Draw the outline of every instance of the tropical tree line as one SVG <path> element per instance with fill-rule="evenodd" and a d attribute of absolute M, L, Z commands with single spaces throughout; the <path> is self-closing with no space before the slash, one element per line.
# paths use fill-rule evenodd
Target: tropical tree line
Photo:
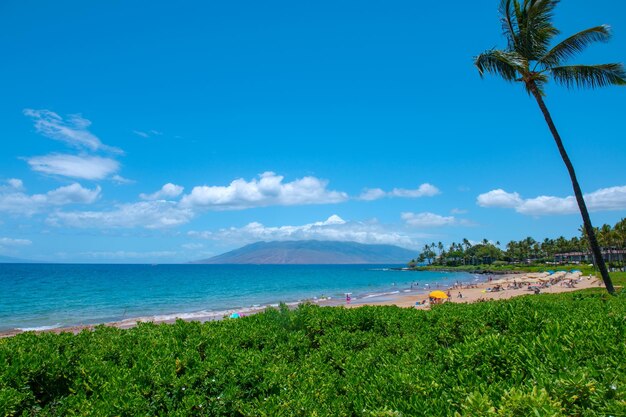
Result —
<path fill-rule="evenodd" d="M 423 264 L 447 266 L 490 264 L 500 261 L 508 263 L 540 263 L 553 262 L 564 254 L 577 254 L 584 259 L 592 259 L 589 240 L 582 225 L 579 230 L 581 234 L 568 239 L 562 236 L 555 238 L 545 238 L 542 242 L 530 237 L 517 241 L 513 240 L 503 246 L 499 241 L 494 242 L 484 239 L 478 243 L 463 239 L 460 243 L 452 242 L 447 248 L 442 242 L 425 244 L 418 256 L 411 261 L 411 265 Z M 626 251 L 626 218 L 619 221 L 613 226 L 606 224 L 599 228 L 595 228 L 594 231 L 604 257 L 609 263 L 610 267 L 624 266 L 624 252 L 619 251 Z"/>

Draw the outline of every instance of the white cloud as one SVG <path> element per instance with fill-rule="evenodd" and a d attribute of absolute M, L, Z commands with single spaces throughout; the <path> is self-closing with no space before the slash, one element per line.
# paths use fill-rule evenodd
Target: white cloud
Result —
<path fill-rule="evenodd" d="M 33 170 L 47 174 L 92 180 L 99 180 L 105 178 L 119 170 L 119 163 L 112 159 L 93 156 L 79 156 L 64 154 L 53 154 L 49 155 L 27 158 L 27 161 Z"/>
<path fill-rule="evenodd" d="M 626 209 L 626 186 L 620 186 L 616 187 L 613 187 L 601 189 L 589 194 L 584 197 L 588 205 L 590 210 L 597 211 L 601 211 L 622 210 Z"/>
<path fill-rule="evenodd" d="M 564 197 L 544 196 L 540 196 L 529 199 L 524 199 L 517 193 L 509 193 L 503 190 L 499 189 L 477 196 L 477 205 L 484 207 L 513 208 L 519 213 L 526 215 L 542 216 L 543 215 L 562 215 L 578 213 L 579 211 L 577 203 L 573 196 Z M 618 186 L 598 190 L 584 196 L 585 201 L 589 211 L 599 211 L 626 210 L 626 186 Z"/>
<path fill-rule="evenodd" d="M 97 200 L 100 195 L 101 189 L 99 185 L 93 190 L 83 188 L 78 182 L 67 186 L 60 187 L 46 194 L 48 204 L 55 205 L 80 204 L 90 204 Z"/>
<path fill-rule="evenodd" d="M 16 239 L 4 237 L 0 237 L 0 247 L 3 246 L 27 246 L 32 244 L 32 241 L 31 241 L 27 239 Z"/>
<path fill-rule="evenodd" d="M 522 203 L 522 199 L 518 193 L 509 193 L 501 189 L 496 189 L 480 195 L 477 198 L 477 204 L 482 207 L 489 207 L 512 208 L 518 207 Z"/>
<path fill-rule="evenodd" d="M 9 179 L 4 181 L 6 185 L 0 185 L 0 192 L 11 191 L 20 191 L 24 189 L 22 180 L 14 178 Z"/>
<path fill-rule="evenodd" d="M 83 187 L 79 184 L 75 183 L 70 185 L 61 187 L 43 194 L 37 194 L 29 195 L 21 191 L 15 190 L 0 190 L 0 212 L 5 212 L 17 215 L 21 215 L 30 216 L 36 213 L 52 206 L 59 206 L 73 204 L 91 204 L 99 198 L 101 190 L 99 186 L 92 190 Z"/>
<path fill-rule="evenodd" d="M 443 216 L 428 212 L 420 213 L 416 213 L 406 212 L 401 214 L 401 218 L 405 221 L 407 225 L 415 227 L 439 227 L 453 225 L 457 223 L 457 219 L 453 216 Z"/>
<path fill-rule="evenodd" d="M 163 135 L 163 133 L 159 131 L 155 130 L 152 129 L 147 132 L 145 131 L 133 130 L 133 133 L 143 138 L 148 138 L 154 136 L 158 136 Z"/>
<path fill-rule="evenodd" d="M 240 244 L 258 241 L 291 240 L 315 240 L 338 241 L 352 241 L 371 244 L 390 244 L 408 247 L 417 247 L 414 237 L 401 231 L 397 231 L 379 224 L 378 222 L 349 222 L 336 215 L 332 215 L 327 220 L 301 225 L 289 225 L 272 227 L 256 222 L 250 223 L 240 228 L 231 227 L 214 231 L 192 231 L 187 234 L 191 236 L 220 241 L 232 242 Z"/>
<path fill-rule="evenodd" d="M 185 249 L 192 250 L 196 250 L 201 249 L 205 246 L 203 244 L 199 243 L 189 243 L 185 244 L 182 244 L 181 247 Z"/>
<path fill-rule="evenodd" d="M 369 201 L 377 200 L 387 196 L 387 193 L 383 190 L 379 188 L 375 188 L 373 189 L 365 189 L 361 195 L 359 197 L 360 200 Z"/>
<path fill-rule="evenodd" d="M 453 214 L 467 214 L 468 211 L 463 209 L 455 208 L 454 208 L 450 211 L 452 215 Z"/>
<path fill-rule="evenodd" d="M 113 175 L 111 178 L 112 181 L 118 184 L 131 184 L 135 182 L 134 180 L 128 179 L 116 174 L 117 175 Z"/>
<path fill-rule="evenodd" d="M 233 180 L 228 186 L 197 186 L 192 189 L 191 193 L 184 196 L 181 201 L 182 207 L 206 208 L 222 210 L 228 210 L 277 205 L 329 204 L 342 202 L 348 199 L 347 193 L 326 190 L 327 181 L 308 176 L 283 184 L 284 177 L 271 172 L 265 172 L 256 179 L 249 181 L 242 179 Z"/>
<path fill-rule="evenodd" d="M 18 215 L 30 216 L 37 212 L 47 205 L 45 195 L 34 195 L 30 196 L 20 192 L 21 193 L 14 193 L 0 194 L 0 212 L 3 212 Z"/>
<path fill-rule="evenodd" d="M 547 196 L 540 196 L 535 198 L 524 200 L 519 206 L 514 207 L 517 212 L 528 215 L 553 215 L 572 214 L 578 212 L 578 207 L 574 197 L 569 197 L 563 198 Z M 591 206 L 587 208 L 591 211 Z"/>
<path fill-rule="evenodd" d="M 170 183 L 166 184 L 159 190 L 151 194 L 139 194 L 143 202 L 120 204 L 113 209 L 102 211 L 58 211 L 49 215 L 47 222 L 51 225 L 84 228 L 162 228 L 178 226 L 189 222 L 197 215 L 206 209 L 221 210 L 233 210 L 276 205 L 294 205 L 339 203 L 348 199 L 348 195 L 343 192 L 328 190 L 326 181 L 313 177 L 306 177 L 289 182 L 284 182 L 282 177 L 269 171 L 250 181 L 240 179 L 232 181 L 229 186 L 206 186 L 196 187 L 178 201 L 170 201 L 183 193 L 183 187 Z M 364 239 L 375 240 L 373 232 L 365 237 L 365 231 L 353 229 L 351 232 L 357 242 Z M 308 225 L 312 227 L 329 226 L 325 223 Z M 339 218 L 330 218 L 327 222 L 341 222 Z M 327 236 L 333 235 L 334 231 L 325 231 Z M 251 223 L 248 228 L 250 232 L 256 223 Z M 282 232 L 290 230 L 287 226 Z M 294 233 L 302 229 L 296 228 Z"/>
<path fill-rule="evenodd" d="M 145 193 L 140 194 L 140 198 L 144 200 L 156 200 L 170 198 L 174 198 L 183 193 L 184 187 L 170 183 L 166 183 L 161 189 L 154 193 L 150 194 L 143 194 Z"/>
<path fill-rule="evenodd" d="M 431 197 L 440 194 L 440 190 L 436 187 L 427 183 L 425 183 L 420 185 L 418 189 L 413 190 L 394 188 L 390 194 L 395 197 L 413 198 L 426 197 Z"/>
<path fill-rule="evenodd" d="M 19 190 L 23 189 L 23 184 L 22 180 L 13 178 L 6 181 L 8 182 L 9 186 L 17 190 Z"/>
<path fill-rule="evenodd" d="M 124 153 L 119 149 L 102 144 L 101 140 L 87 129 L 92 123 L 78 114 L 68 115 L 66 120 L 54 112 L 44 109 L 40 110 L 26 109 L 22 112 L 33 119 L 35 128 L 37 132 L 49 138 L 63 142 L 71 146 L 81 149 L 86 149 L 90 151 L 98 151 L 102 150 L 117 153 Z"/>
<path fill-rule="evenodd" d="M 55 153 L 42 156 L 37 156 L 25 158 L 32 170 L 46 174 L 92 180 L 101 180 L 113 175 L 112 179 L 120 183 L 128 181 L 116 174 L 120 167 L 120 163 L 111 158 L 88 155 L 84 152 L 92 153 L 103 151 L 119 154 L 123 154 L 122 150 L 103 144 L 98 137 L 89 131 L 90 121 L 77 114 L 69 115 L 64 119 L 56 113 L 48 110 L 25 109 L 22 113 L 33 119 L 36 131 L 44 136 L 64 143 L 81 151 L 81 155 L 61 154 Z"/>
<path fill-rule="evenodd" d="M 410 189 L 394 188 L 391 192 L 386 192 L 379 188 L 369 189 L 365 189 L 358 199 L 368 201 L 380 199 L 386 197 L 412 198 L 431 197 L 440 194 L 440 190 L 436 187 L 428 183 L 425 183 L 420 185 L 417 189 Z"/>
<path fill-rule="evenodd" d="M 68 212 L 58 211 L 50 215 L 47 220 L 48 224 L 55 226 L 66 226 L 80 228 L 93 228 L 97 229 L 118 228 L 128 228 L 143 227 L 151 229 L 167 228 L 181 225 L 190 221 L 194 216 L 193 211 L 187 208 L 180 208 L 176 202 L 162 201 L 150 201 L 116 205 L 115 210 L 105 211 L 82 211 Z"/>
<path fill-rule="evenodd" d="M 133 133 L 139 136 L 144 138 L 148 138 L 149 136 L 149 134 L 145 132 L 141 131 L 133 130 Z"/>

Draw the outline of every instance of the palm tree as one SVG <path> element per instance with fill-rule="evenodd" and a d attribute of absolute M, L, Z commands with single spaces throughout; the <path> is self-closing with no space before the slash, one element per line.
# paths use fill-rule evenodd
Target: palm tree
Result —
<path fill-rule="evenodd" d="M 618 240 L 618 244 L 622 250 L 626 248 L 626 219 L 621 219 L 615 226 L 614 228 L 616 232 Z"/>
<path fill-rule="evenodd" d="M 613 240 L 614 233 L 610 225 L 604 224 L 600 229 L 598 235 L 598 239 L 600 247 L 603 248 L 607 256 L 609 264 L 612 262 Z"/>
<path fill-rule="evenodd" d="M 564 65 L 566 61 L 594 42 L 606 42 L 611 38 L 610 29 L 607 25 L 596 26 L 577 33 L 567 38 L 550 49 L 551 40 L 560 32 L 552 24 L 553 12 L 560 0 L 516 0 L 502 0 L 501 5 L 502 25 L 508 44 L 507 48 L 503 50 L 494 49 L 486 51 L 475 58 L 475 64 L 482 78 L 486 72 L 499 75 L 507 81 L 523 83 L 527 92 L 535 98 L 549 127 L 569 174 L 593 255 L 595 259 L 608 292 L 614 294 L 615 290 L 603 259 L 574 169 L 550 114 L 544 102 L 544 87 L 551 75 L 556 83 L 569 87 L 586 87 L 593 88 L 611 85 L 626 85 L 626 72 L 622 64 L 616 63 L 593 65 Z"/>

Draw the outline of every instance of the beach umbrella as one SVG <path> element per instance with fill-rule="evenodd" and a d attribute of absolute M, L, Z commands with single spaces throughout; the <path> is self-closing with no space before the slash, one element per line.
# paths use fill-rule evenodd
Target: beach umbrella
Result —
<path fill-rule="evenodd" d="M 230 317 L 231 319 L 240 318 L 240 315 L 237 313 L 235 312 L 231 314 Z"/>
<path fill-rule="evenodd" d="M 446 293 L 442 291 L 438 290 L 436 291 L 432 291 L 429 295 L 430 298 L 443 299 L 447 299 L 448 297 Z"/>

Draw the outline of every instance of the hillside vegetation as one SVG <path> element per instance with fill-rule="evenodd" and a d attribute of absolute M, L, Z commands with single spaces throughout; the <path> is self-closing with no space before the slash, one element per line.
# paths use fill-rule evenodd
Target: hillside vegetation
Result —
<path fill-rule="evenodd" d="M 283 308 L 240 319 L 201 324 L 180 321 L 173 325 L 143 324 L 129 331 L 104 326 L 77 334 L 23 334 L 0 341 L 0 415 L 86 415 L 109 416 L 167 415 L 184 416 L 444 416 L 613 416 L 626 415 L 626 301 L 623 294 L 614 298 L 597 289 L 585 292 L 521 297 L 505 301 L 467 305 L 447 304 L 425 311 L 393 307 L 325 308 L 305 304 L 293 312 Z"/>

